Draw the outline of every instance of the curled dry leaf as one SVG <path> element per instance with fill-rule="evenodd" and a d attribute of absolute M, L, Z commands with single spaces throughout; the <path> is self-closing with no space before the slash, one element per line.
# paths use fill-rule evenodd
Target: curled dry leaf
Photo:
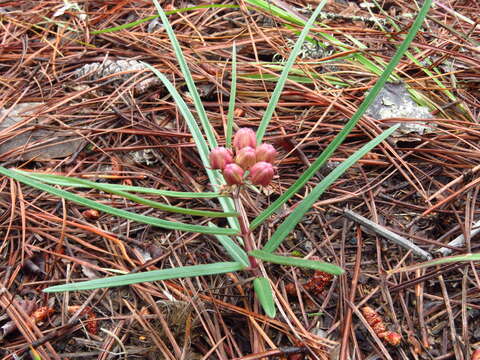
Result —
<path fill-rule="evenodd" d="M 384 322 L 381 316 L 372 308 L 368 306 L 364 306 L 361 310 L 367 322 L 373 329 L 376 335 L 386 343 L 393 346 L 397 346 L 401 343 L 402 338 L 400 334 L 392 331 L 387 330 Z"/>

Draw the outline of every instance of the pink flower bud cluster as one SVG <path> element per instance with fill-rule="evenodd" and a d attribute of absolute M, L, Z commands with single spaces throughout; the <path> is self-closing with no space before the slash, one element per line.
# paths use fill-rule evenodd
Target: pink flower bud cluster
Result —
<path fill-rule="evenodd" d="M 217 147 L 211 151 L 209 158 L 212 169 L 220 169 L 228 185 L 242 185 L 245 181 L 245 173 L 249 171 L 246 177 L 252 184 L 256 185 L 267 186 L 272 180 L 274 173 L 274 168 L 273 166 L 277 153 L 272 145 L 265 143 L 256 146 L 256 134 L 251 128 L 241 128 L 236 133 L 233 140 L 233 145 L 235 152 L 235 156 L 232 150 L 224 147 Z"/>

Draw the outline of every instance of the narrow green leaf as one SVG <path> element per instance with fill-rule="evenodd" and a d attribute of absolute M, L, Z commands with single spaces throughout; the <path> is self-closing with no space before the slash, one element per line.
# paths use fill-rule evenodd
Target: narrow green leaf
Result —
<path fill-rule="evenodd" d="M 431 5 L 431 0 L 425 0 L 423 5 L 415 21 L 404 40 L 378 80 L 374 86 L 370 91 L 356 112 L 344 127 L 316 160 L 290 188 L 252 221 L 250 228 L 254 229 L 258 226 L 284 204 L 304 186 L 309 180 L 326 162 L 338 147 L 345 139 L 374 100 L 389 78 L 418 31 Z"/>
<path fill-rule="evenodd" d="M 318 184 L 314 188 L 308 196 L 303 199 L 300 203 L 290 214 L 277 229 L 266 244 L 263 249 L 268 252 L 272 252 L 276 250 L 281 243 L 302 219 L 304 215 L 313 205 L 328 187 L 346 171 L 350 167 L 366 154 L 390 135 L 400 126 L 397 124 L 370 141 L 358 150 L 338 166 Z"/>
<path fill-rule="evenodd" d="M 212 198 L 226 196 L 217 192 L 180 192 L 167 190 L 163 190 L 137 186 L 132 186 L 116 184 L 111 184 L 103 183 L 103 185 L 108 186 L 110 189 L 124 191 L 171 197 L 190 199 L 199 198 Z M 89 180 L 81 179 L 83 183 L 77 182 L 78 178 L 64 176 L 51 174 L 29 172 L 18 170 L 14 170 L 24 175 L 45 183 L 69 187 L 99 189 L 95 186 L 99 183 Z"/>
<path fill-rule="evenodd" d="M 235 104 L 236 92 L 236 83 L 237 79 L 236 68 L 236 46 L 234 41 L 232 49 L 232 63 L 231 86 L 228 111 L 227 118 L 227 126 L 225 138 L 226 138 L 226 147 L 229 148 L 232 146 L 232 140 L 234 117 Z"/>
<path fill-rule="evenodd" d="M 225 249 L 225 250 L 230 256 L 233 260 L 245 266 L 245 267 L 249 267 L 250 265 L 247 254 L 231 237 L 224 235 L 220 235 L 216 234 L 215 236 L 217 239 Z M 211 222 L 209 225 L 214 226 Z"/>
<path fill-rule="evenodd" d="M 251 255 L 263 261 L 277 264 L 284 265 L 307 268 L 321 271 L 335 275 L 342 275 L 345 271 L 341 268 L 333 264 L 317 261 L 305 259 L 301 259 L 296 257 L 289 257 L 278 255 L 272 254 L 269 252 L 261 250 L 254 250 L 248 253 Z"/>
<path fill-rule="evenodd" d="M 190 132 L 191 132 L 201 159 L 211 183 L 215 188 L 218 188 L 225 183 L 225 182 L 217 170 L 211 170 L 208 157 L 210 151 L 207 144 L 195 119 L 185 102 L 171 82 L 161 73 L 157 69 L 146 63 L 144 63 L 162 82 L 174 99 L 182 115 L 185 119 Z M 234 212 L 235 208 L 232 199 L 228 198 L 220 197 L 219 201 L 225 212 Z M 235 217 L 228 218 L 229 224 L 233 229 L 239 229 L 238 219 Z"/>
<path fill-rule="evenodd" d="M 173 31 L 163 10 L 157 0 L 153 0 L 160 17 L 171 42 L 174 50 L 181 70 L 192 98 L 202 126 L 207 138 L 208 145 L 201 132 L 195 119 L 183 100 L 171 83 L 161 74 L 157 70 L 150 66 L 152 70 L 162 81 L 167 87 L 177 103 L 183 107 L 182 114 L 185 118 L 190 129 L 196 128 L 192 135 L 196 144 L 211 184 L 217 189 L 226 182 L 218 171 L 211 170 L 208 159 L 209 151 L 217 146 L 217 142 L 211 125 L 209 121 L 191 74 L 184 57 L 179 43 Z M 232 199 L 223 197 L 218 199 L 225 212 L 231 212 L 235 211 L 234 205 Z M 227 217 L 230 226 L 234 229 L 239 229 L 238 217 Z M 171 85 L 168 88 L 167 84 Z"/>
<path fill-rule="evenodd" d="M 202 101 L 200 97 L 182 51 L 180 45 L 170 24 L 162 8 L 157 0 L 153 0 L 154 4 L 161 19 L 164 27 L 167 33 L 175 53 L 180 68 L 183 75 L 190 94 L 193 100 L 195 108 L 200 119 L 204 132 L 205 132 L 210 150 L 217 147 L 217 142 L 211 125 L 209 121 Z"/>
<path fill-rule="evenodd" d="M 128 23 L 117 26 L 104 29 L 100 30 L 94 30 L 90 33 L 94 35 L 96 34 L 109 33 L 131 28 L 136 26 L 142 23 L 147 22 L 159 17 L 159 15 L 155 15 L 144 18 Z M 203 5 L 184 8 L 177 9 L 164 12 L 167 14 L 167 15 L 197 10 L 197 9 L 216 8 L 239 8 L 239 5 L 221 4 L 211 4 L 209 5 Z"/>
<path fill-rule="evenodd" d="M 38 182 L 15 171 L 9 170 L 0 166 L 0 174 L 7 176 L 28 185 L 49 193 L 85 206 L 94 209 L 117 216 L 127 219 L 156 226 L 163 228 L 182 231 L 210 234 L 238 235 L 238 231 L 233 229 L 195 225 L 188 224 L 159 219 L 154 217 L 136 214 L 131 212 L 119 209 L 79 196 L 67 191 L 63 190 Z"/>
<path fill-rule="evenodd" d="M 292 51 L 291 52 L 282 72 L 276 84 L 276 85 L 264 114 L 257 130 L 257 144 L 261 143 L 267 128 L 286 82 L 290 71 L 300 51 L 304 41 L 313 24 L 327 0 L 322 0 L 304 27 Z"/>
<path fill-rule="evenodd" d="M 185 102 L 182 97 L 172 83 L 159 71 L 148 63 L 142 63 L 149 69 L 161 80 L 163 84 L 171 95 L 177 105 L 180 112 L 185 119 L 190 132 L 192 135 L 194 140 L 203 164 L 207 167 L 209 166 L 209 161 L 208 157 L 210 150 L 204 138 L 200 128 L 197 123 L 193 115 L 188 106 Z"/>
<path fill-rule="evenodd" d="M 253 279 L 254 290 L 257 297 L 266 315 L 270 317 L 270 318 L 274 318 L 276 314 L 276 309 L 273 294 L 273 292 L 268 279 L 263 277 Z"/>
<path fill-rule="evenodd" d="M 213 211 L 207 211 L 183 208 L 162 203 L 140 197 L 121 190 L 113 189 L 109 184 L 95 183 L 94 188 L 105 192 L 120 196 L 137 203 L 145 205 L 165 211 L 169 212 L 178 213 L 195 216 L 216 217 L 223 217 L 238 216 L 238 213 L 235 212 L 225 213 Z M 76 182 L 81 185 L 90 186 L 91 182 L 87 180 L 81 179 L 76 179 Z"/>
<path fill-rule="evenodd" d="M 106 288 L 122 286 L 141 283 L 180 278 L 187 278 L 197 276 L 201 276 L 226 273 L 238 271 L 244 269 L 244 266 L 235 262 L 221 262 L 223 263 L 206 264 L 173 268 L 167 269 L 149 271 L 147 272 L 135 273 L 92 280 L 83 282 L 60 285 L 49 287 L 42 291 L 48 293 L 70 291 L 89 290 L 101 288 Z"/>
<path fill-rule="evenodd" d="M 454 256 L 444 257 L 437 259 L 421 263 L 415 264 L 411 266 L 404 267 L 395 269 L 388 271 L 390 274 L 409 271 L 415 271 L 418 269 L 423 268 L 450 263 L 467 262 L 476 261 L 480 261 L 480 253 L 468 254 Z"/>
<path fill-rule="evenodd" d="M 267 12 L 284 19 L 290 22 L 295 24 L 302 25 L 302 27 L 305 23 L 304 21 L 293 16 L 291 14 L 284 10 L 274 5 L 273 5 L 271 1 L 255 0 L 246 0 L 246 2 L 250 4 L 258 7 L 262 9 Z"/>

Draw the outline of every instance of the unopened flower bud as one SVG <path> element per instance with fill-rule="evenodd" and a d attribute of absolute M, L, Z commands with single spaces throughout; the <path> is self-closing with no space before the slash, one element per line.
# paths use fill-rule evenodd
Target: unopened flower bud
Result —
<path fill-rule="evenodd" d="M 227 164 L 232 163 L 233 163 L 233 155 L 231 150 L 223 147 L 217 147 L 212 150 L 209 155 L 209 159 L 210 163 L 212 169 L 218 169 L 223 170 Z"/>
<path fill-rule="evenodd" d="M 235 162 L 239 165 L 245 170 L 247 170 L 251 168 L 256 162 L 256 156 L 255 149 L 249 146 L 242 148 L 237 154 L 235 158 Z"/>
<path fill-rule="evenodd" d="M 227 184 L 230 185 L 238 185 L 243 183 L 243 179 L 244 171 L 240 166 L 234 163 L 229 163 L 231 164 L 227 164 L 223 170 L 223 175 Z"/>
<path fill-rule="evenodd" d="M 237 132 L 234 137 L 233 142 L 234 147 L 238 151 L 247 146 L 254 148 L 256 147 L 256 137 L 255 133 L 252 129 L 248 128 L 242 128 L 237 131 Z"/>
<path fill-rule="evenodd" d="M 270 144 L 263 143 L 260 145 L 255 149 L 256 153 L 256 159 L 257 161 L 261 161 L 268 162 L 272 164 L 274 163 L 277 152 L 274 147 Z"/>
<path fill-rule="evenodd" d="M 267 186 L 271 181 L 273 177 L 274 173 L 273 165 L 271 163 L 263 161 L 259 161 L 250 170 L 250 178 L 251 182 L 255 185 Z"/>

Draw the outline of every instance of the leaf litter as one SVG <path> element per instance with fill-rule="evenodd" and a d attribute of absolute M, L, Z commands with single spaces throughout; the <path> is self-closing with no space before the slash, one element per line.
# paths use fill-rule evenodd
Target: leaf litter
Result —
<path fill-rule="evenodd" d="M 134 285 L 130 287 L 45 297 L 40 291 L 47 286 L 87 277 L 223 261 L 228 257 L 213 237 L 163 230 L 102 214 L 91 218 L 82 215 L 87 209 L 4 179 L 0 182 L 2 280 L 0 328 L 9 330 L 0 341 L 1 356 L 23 356 L 31 343 L 43 358 L 106 358 L 128 357 L 177 359 L 181 358 L 248 359 L 277 356 L 293 359 L 364 358 L 421 359 L 470 358 L 478 355 L 478 263 L 456 263 L 395 273 L 396 269 L 417 265 L 420 260 L 407 250 L 358 228 L 343 215 L 346 208 L 410 240 L 432 255 L 445 246 L 457 255 L 478 252 L 476 224 L 479 216 L 477 174 L 479 156 L 479 30 L 471 16 L 480 11 L 474 4 L 455 1 L 434 8 L 411 49 L 419 63 L 405 57 L 399 67 L 404 83 L 388 85 L 369 114 L 330 159 L 329 165 L 340 163 L 383 128 L 402 121 L 403 130 L 393 142 L 379 146 L 342 177 L 319 199 L 281 251 L 289 255 L 313 256 L 342 266 L 348 274 L 315 291 L 307 291 L 315 274 L 277 265 L 270 268 L 282 314 L 270 320 L 259 313 L 248 282 L 236 274 Z M 0 13 L 5 26 L 0 56 L 2 125 L 1 151 L 3 164 L 31 171 L 45 171 L 118 184 L 128 184 L 179 191 L 198 191 L 209 184 L 184 122 L 171 98 L 141 66 L 143 60 L 168 76 L 188 100 L 170 44 L 164 32 L 147 21 L 125 30 L 91 35 L 92 30 L 107 29 L 156 14 L 150 2 L 127 1 L 120 5 L 106 2 L 78 3 L 80 10 L 40 2 L 10 2 Z M 402 29 L 408 29 L 416 7 L 393 0 L 381 8 L 359 8 L 355 2 L 330 2 L 325 11 L 340 15 L 327 17 L 323 30 L 349 46 L 351 54 L 336 42 L 317 35 L 295 68 L 298 73 L 288 82 L 266 136 L 269 142 L 288 142 L 296 150 L 283 152 L 274 184 L 261 193 L 251 192 L 246 211 L 253 217 L 283 192 L 334 138 L 376 79 L 371 70 L 354 59 L 360 53 L 379 63 L 390 56 L 403 35 L 388 23 L 392 17 Z M 276 83 L 269 78 L 280 54 L 285 54 L 300 28 L 263 11 L 209 7 L 169 15 L 197 84 L 205 88 L 203 100 L 213 127 L 222 140 L 230 87 L 229 58 L 233 40 L 239 45 L 236 125 L 255 129 Z M 402 335 L 400 346 L 379 343 L 362 320 L 361 310 L 368 306 L 383 317 L 386 330 Z M 136 212 L 165 218 L 165 213 L 110 195 L 77 189 L 79 194 L 121 208 L 135 208 Z M 256 232 L 263 243 L 299 199 L 295 199 Z M 58 304 L 56 311 L 38 325 L 29 316 L 26 301 L 40 308 Z M 174 199 L 172 205 L 203 209 L 216 206 L 209 200 Z M 286 11 L 301 14 L 308 1 L 272 1 Z M 122 161 L 127 154 L 145 155 L 154 150 L 155 159 Z M 93 323 L 106 330 L 92 336 L 84 324 Z M 197 221 L 182 214 L 167 214 L 170 219 L 184 222 Z M 429 101 L 423 105 L 406 93 L 413 90 Z M 69 308 L 85 314 L 68 323 Z M 299 197 L 307 196 L 318 180 L 313 178 Z M 340 351 L 344 326 L 352 336 Z M 162 6 L 171 11 L 186 5 L 176 1 Z M 287 295 L 285 286 L 293 283 L 298 290 Z M 46 144 L 59 146 L 56 153 L 50 153 Z M 22 113 L 28 104 L 39 104 L 32 110 Z M 420 215 L 440 202 L 432 214 Z M 29 270 L 28 260 L 41 270 Z M 462 243 L 448 244 L 462 235 Z M 318 52 L 317 43 L 329 49 Z M 357 244 L 363 244 L 359 260 Z M 454 92 L 453 100 L 444 89 Z"/>

